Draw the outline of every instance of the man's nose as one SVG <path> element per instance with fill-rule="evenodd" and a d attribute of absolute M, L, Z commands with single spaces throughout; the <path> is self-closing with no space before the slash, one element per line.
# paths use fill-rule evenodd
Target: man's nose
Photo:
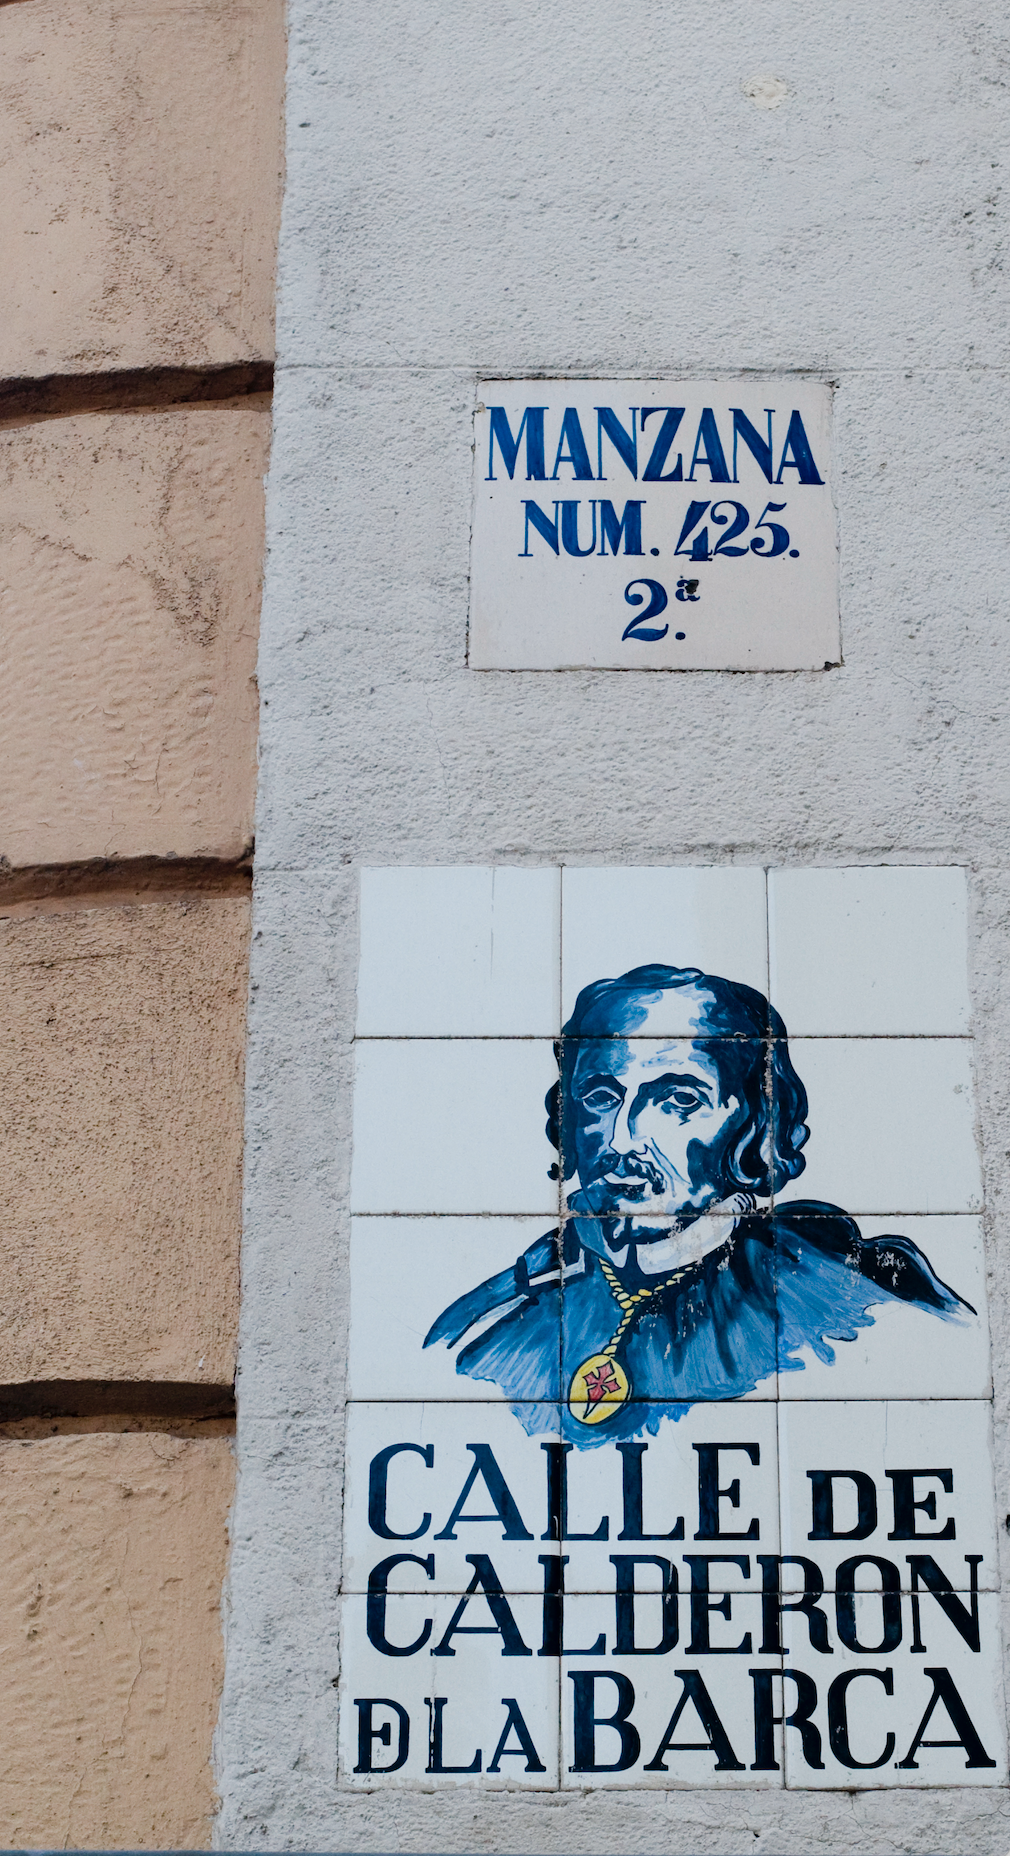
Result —
<path fill-rule="evenodd" d="M 636 1134 L 636 1126 L 633 1112 L 634 1102 L 632 1098 L 626 1098 L 617 1113 L 609 1144 L 612 1150 L 621 1155 L 643 1150 L 645 1143 Z"/>

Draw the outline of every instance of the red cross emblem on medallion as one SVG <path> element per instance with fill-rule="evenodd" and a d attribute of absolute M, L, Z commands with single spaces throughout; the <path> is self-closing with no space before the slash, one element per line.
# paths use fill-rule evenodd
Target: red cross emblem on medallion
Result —
<path fill-rule="evenodd" d="M 608 1362 L 585 1375 L 585 1384 L 588 1401 L 592 1405 L 598 1402 L 611 1392 L 620 1392 L 620 1383 L 613 1371 L 612 1365 Z"/>

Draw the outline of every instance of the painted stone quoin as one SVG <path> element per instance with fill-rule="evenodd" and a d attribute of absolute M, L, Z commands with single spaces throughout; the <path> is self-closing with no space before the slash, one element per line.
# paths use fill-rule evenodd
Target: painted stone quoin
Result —
<path fill-rule="evenodd" d="M 938 1277 L 914 1240 L 894 1233 L 865 1241 L 853 1219 L 835 1205 L 803 1199 L 773 1209 L 772 1196 L 805 1169 L 807 1096 L 789 1056 L 786 1028 L 777 1012 L 750 987 L 698 971 L 653 964 L 584 987 L 557 1047 L 560 1077 L 548 1096 L 548 1129 L 567 1188 L 565 1224 L 526 1249 L 513 1266 L 456 1300 L 433 1325 L 424 1344 L 461 1342 L 456 1369 L 477 1380 L 491 1379 L 517 1401 L 513 1409 L 530 1430 L 544 1428 L 544 1401 L 552 1396 L 559 1346 L 567 1389 L 565 1434 L 578 1444 L 656 1430 L 664 1417 L 679 1418 L 695 1400 L 737 1398 L 780 1370 L 801 1371 L 804 1344 L 826 1363 L 873 1320 L 873 1306 L 894 1297 L 949 1320 L 972 1318 L 977 1311 Z"/>
<path fill-rule="evenodd" d="M 351 1201 L 351 1294 L 341 1596 L 340 1783 L 352 1788 L 998 1786 L 1007 1773 L 981 1177 L 974 1127 L 964 873 L 953 868 L 757 869 L 728 867 L 379 869 L 363 872 Z"/>

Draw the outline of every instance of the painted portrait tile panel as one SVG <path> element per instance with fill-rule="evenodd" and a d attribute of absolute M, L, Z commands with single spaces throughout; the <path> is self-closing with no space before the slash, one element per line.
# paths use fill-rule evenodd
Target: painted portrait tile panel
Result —
<path fill-rule="evenodd" d="M 349 1408 L 344 1523 L 343 1591 L 373 1590 L 376 1540 L 389 1540 L 389 1569 L 383 1589 L 402 1592 L 466 1591 L 477 1563 L 508 1593 L 545 1590 L 542 1557 L 561 1552 L 551 1523 L 552 1476 L 560 1430 L 559 1407 L 545 1403 L 538 1407 L 528 1435 L 504 1404 L 355 1403 Z"/>
<path fill-rule="evenodd" d="M 964 874 L 948 870 L 510 869 L 365 872 L 355 1107 L 344 1592 L 349 1607 L 341 1756 L 348 1783 L 615 1786 L 991 1783 L 1002 1768 L 1002 1695 L 990 1614 L 997 1586 L 988 1323 L 968 1013 Z"/>
<path fill-rule="evenodd" d="M 555 867 L 520 869 L 504 866 L 365 869 L 362 874 L 360 898 L 360 952 L 357 1031 L 358 1037 L 554 1037 L 560 1022 L 560 939 L 561 871 Z"/>
<path fill-rule="evenodd" d="M 873 1280 L 861 1271 L 846 1324 L 837 1298 L 832 1332 L 811 1337 L 795 1331 L 788 1317 L 784 1282 L 780 1299 L 778 1396 L 783 1401 L 875 1398 L 890 1399 L 989 1399 L 992 1388 L 985 1263 L 981 1221 L 976 1215 L 910 1215 L 859 1217 L 863 1257 L 873 1259 Z M 795 1246 L 802 1251 L 816 1235 L 819 1219 L 799 1215 L 791 1219 Z M 921 1263 L 916 1295 L 912 1300 L 895 1291 L 916 1285 L 909 1274 L 909 1260 L 916 1255 L 929 1263 Z"/>
<path fill-rule="evenodd" d="M 351 1212 L 366 1214 L 535 1214 L 558 1217 L 558 1187 L 550 1175 L 556 1159 L 544 1129 L 543 1101 L 556 1073 L 552 1042 L 545 1039 L 381 1039 L 356 1041 L 355 1126 L 351 1186 Z"/>
<path fill-rule="evenodd" d="M 831 1630 L 831 1677 L 825 1682 L 825 1660 L 798 1619 L 791 1619 L 786 1631 L 789 1653 L 788 1703 L 816 1696 L 810 1715 L 811 1732 L 786 1734 L 785 1783 L 789 1789 L 990 1786 L 1006 1783 L 1007 1759 L 999 1597 L 994 1593 L 979 1593 L 974 1618 L 967 1608 L 940 1607 L 927 1593 L 915 1619 L 909 1598 L 856 1592 L 842 1610 L 844 1638 Z M 902 1624 L 914 1640 L 900 1647 Z"/>
<path fill-rule="evenodd" d="M 975 1136 L 970 1040 L 963 1038 L 789 1038 L 790 1061 L 803 1082 L 808 1104 L 803 1177 L 786 1182 L 777 1195 L 777 1203 L 809 1197 L 832 1201 L 855 1213 L 978 1212 L 981 1207 L 981 1180 Z"/>
<path fill-rule="evenodd" d="M 415 1401 L 506 1401 L 508 1393 L 493 1377 L 477 1380 L 458 1369 L 458 1350 L 441 1341 L 424 1346 L 445 1308 L 447 1290 L 474 1280 L 496 1282 L 514 1272 L 517 1260 L 545 1246 L 553 1254 L 549 1220 L 543 1216 L 447 1215 L 429 1217 L 372 1215 L 351 1217 L 351 1313 L 347 1388 L 352 1399 Z M 560 1400 L 560 1330 L 555 1326 L 547 1347 L 553 1347 L 554 1370 L 545 1374 L 541 1389 L 545 1399 Z M 493 1307 L 483 1322 L 494 1322 L 496 1311 Z M 474 1338 L 479 1338 L 483 1323 L 477 1319 Z"/>
<path fill-rule="evenodd" d="M 935 1330 L 939 1393 L 965 1372 L 958 1396 L 976 1395 L 987 1381 L 978 1230 L 960 1253 L 946 1223 L 942 1271 L 922 1248 L 927 1218 L 966 1218 L 981 1206 L 969 1043 L 966 1035 L 964 878 L 954 870 L 764 871 L 719 869 L 367 871 L 362 900 L 362 998 L 354 1145 L 356 1359 L 371 1357 L 359 1337 L 383 1305 L 376 1292 L 387 1256 L 401 1266 L 389 1313 L 418 1285 L 407 1333 L 427 1309 L 417 1396 L 457 1377 L 483 1397 L 564 1401 L 566 1433 L 581 1448 L 622 1433 L 646 1405 L 650 1427 L 703 1401 L 775 1395 L 780 1373 L 789 1399 L 823 1396 L 825 1374 L 839 1364 L 838 1387 L 872 1396 L 876 1358 L 894 1390 L 896 1359 L 925 1359 L 919 1335 Z M 432 1222 L 430 1269 L 393 1218 L 462 1219 L 444 1238 Z M 818 1019 L 808 973 L 822 961 L 814 935 L 822 937 L 828 990 Z M 803 1023 L 826 1030 L 791 1036 L 774 998 L 792 999 Z M 369 1240 L 361 1218 L 384 1219 Z"/>
<path fill-rule="evenodd" d="M 583 990 L 639 967 L 660 964 L 721 975 L 765 997 L 768 992 L 768 945 L 765 872 L 755 867 L 565 867 L 562 873 L 562 959 L 563 1021 L 570 1021 Z M 664 1035 L 684 1020 L 676 995 L 661 995 L 654 1001 L 654 1031 Z"/>
<path fill-rule="evenodd" d="M 988 1401 L 858 1401 L 845 1404 L 805 1402 L 779 1406 L 779 1431 L 782 1552 L 790 1556 L 815 1556 L 825 1589 L 836 1589 L 840 1565 L 858 1562 L 856 1588 L 878 1589 L 881 1581 L 880 1556 L 895 1563 L 898 1589 L 908 1589 L 911 1579 L 910 1556 L 929 1554 L 953 1590 L 996 1589 L 999 1583 L 997 1533 L 992 1473 L 992 1407 Z M 783 1570 L 783 1586 L 802 1584 L 802 1571 Z M 841 1469 L 840 1443 L 847 1468 Z"/>
<path fill-rule="evenodd" d="M 539 1658 L 542 1601 L 528 1594 L 511 1594 L 493 1603 L 485 1594 L 463 1593 L 384 1594 L 380 1605 L 362 1593 L 342 1598 L 339 1733 L 339 1783 L 364 1790 L 447 1789 L 478 1785 L 483 1789 L 557 1790 L 560 1783 L 559 1737 L 560 1669 L 557 1658 Z"/>
<path fill-rule="evenodd" d="M 703 1786 L 768 1790 L 783 1785 L 782 1709 L 777 1704 L 782 1657 L 762 1649 L 761 1599 L 754 1594 L 735 1592 L 720 1596 L 713 1605 L 674 1605 L 659 1594 L 641 1595 L 635 1604 L 634 1629 L 615 1627 L 615 1604 L 602 1595 L 578 1595 L 565 1608 L 571 1643 L 595 1648 L 595 1655 L 574 1657 L 563 1668 L 561 1688 L 562 1732 L 561 1786 L 572 1791 L 588 1784 L 676 1790 Z M 736 1673 L 745 1660 L 747 1673 L 746 1687 Z"/>
<path fill-rule="evenodd" d="M 967 897 L 964 871 L 958 868 L 876 867 L 771 870 L 768 877 L 770 999 L 795 1037 L 930 1037 L 967 1035 L 970 1029 L 967 962 Z"/>

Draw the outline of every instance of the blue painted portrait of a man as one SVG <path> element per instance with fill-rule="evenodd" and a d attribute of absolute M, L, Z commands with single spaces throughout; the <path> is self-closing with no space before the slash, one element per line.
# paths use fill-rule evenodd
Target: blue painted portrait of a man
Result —
<path fill-rule="evenodd" d="M 566 1196 L 560 1226 L 528 1247 L 513 1265 L 458 1298 L 434 1323 L 424 1342 L 457 1348 L 457 1372 L 499 1386 L 531 1432 L 545 1422 L 535 1402 L 561 1399 L 565 1437 L 582 1446 L 640 1434 L 704 1401 L 740 1398 L 778 1372 L 803 1371 L 802 1348 L 830 1366 L 837 1348 L 874 1323 L 874 1309 L 889 1301 L 914 1306 L 943 1320 L 970 1320 L 975 1310 L 937 1276 L 923 1252 L 903 1234 L 866 1239 L 843 1208 L 816 1200 L 777 1197 L 805 1168 L 808 1098 L 790 1057 L 786 1026 L 760 992 L 695 969 L 652 964 L 584 987 L 556 1047 L 560 1077 L 547 1096 L 548 1126 Z"/>

